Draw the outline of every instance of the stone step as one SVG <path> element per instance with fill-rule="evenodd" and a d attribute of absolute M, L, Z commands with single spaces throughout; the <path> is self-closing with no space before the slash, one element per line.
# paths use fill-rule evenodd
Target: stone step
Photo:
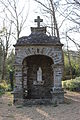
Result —
<path fill-rule="evenodd" d="M 48 105 L 52 104 L 52 103 L 51 99 L 24 99 L 23 105 Z"/>

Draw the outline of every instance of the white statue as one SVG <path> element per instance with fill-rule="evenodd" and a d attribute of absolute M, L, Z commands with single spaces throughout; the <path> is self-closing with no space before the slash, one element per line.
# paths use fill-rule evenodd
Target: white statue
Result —
<path fill-rule="evenodd" d="M 40 66 L 37 72 L 37 81 L 40 81 L 38 82 L 42 81 L 42 71 Z"/>

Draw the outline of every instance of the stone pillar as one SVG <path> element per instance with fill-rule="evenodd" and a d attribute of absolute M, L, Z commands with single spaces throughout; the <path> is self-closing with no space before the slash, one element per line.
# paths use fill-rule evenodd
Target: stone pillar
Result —
<path fill-rule="evenodd" d="M 62 83 L 61 82 L 63 73 L 63 69 L 62 66 L 58 65 L 52 65 L 53 71 L 53 86 L 51 94 L 52 92 L 52 102 L 55 103 L 55 102 L 62 103 L 64 102 L 64 92 L 62 88 Z"/>
<path fill-rule="evenodd" d="M 23 92 L 24 98 L 27 97 L 28 92 L 27 89 L 27 72 L 28 68 L 27 65 L 23 65 L 23 71 L 22 69 L 23 73 L 22 71 L 23 76 L 23 80 L 22 78 L 23 82 L 22 81 L 23 84 Z"/>
<path fill-rule="evenodd" d="M 28 67 L 26 66 L 24 66 L 23 71 L 22 75 L 23 73 L 23 85 L 24 89 L 27 89 L 27 73 Z"/>
<path fill-rule="evenodd" d="M 16 84 L 13 92 L 14 96 L 14 103 L 21 103 L 23 98 L 23 94 L 22 81 L 22 65 L 15 65 L 15 77 L 16 83 L 14 84 Z"/>
<path fill-rule="evenodd" d="M 54 69 L 54 85 L 53 90 L 56 91 L 54 90 L 59 90 L 59 92 L 62 88 L 62 82 L 61 84 L 62 76 L 62 70 L 61 66 L 55 66 Z"/>

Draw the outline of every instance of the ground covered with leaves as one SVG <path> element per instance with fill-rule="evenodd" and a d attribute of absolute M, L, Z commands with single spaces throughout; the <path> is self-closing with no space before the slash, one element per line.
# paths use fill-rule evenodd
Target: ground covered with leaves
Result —
<path fill-rule="evenodd" d="M 31 106 L 21 106 L 23 105 L 14 106 L 12 102 L 13 100 L 13 96 L 9 94 L 11 93 L 5 94 L 0 96 L 0 120 L 80 120 L 80 93 L 72 92 L 67 92 L 65 95 L 65 102 L 64 104 L 60 104 L 56 107 L 53 106 L 55 105 L 50 105 L 46 106 L 42 105 L 33 106 L 35 105 Z"/>

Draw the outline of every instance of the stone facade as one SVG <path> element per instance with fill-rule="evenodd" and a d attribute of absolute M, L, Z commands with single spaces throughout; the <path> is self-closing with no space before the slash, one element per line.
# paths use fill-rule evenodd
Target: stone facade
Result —
<path fill-rule="evenodd" d="M 46 35 L 46 27 L 39 27 L 35 28 L 31 28 L 32 33 L 31 34 L 31 35 L 27 37 L 23 37 L 19 39 L 15 46 L 15 72 L 16 86 L 14 89 L 14 103 L 17 104 L 29 104 L 46 103 L 53 103 L 56 101 L 60 103 L 64 101 L 64 92 L 62 88 L 61 82 L 63 74 L 63 57 L 62 46 L 64 46 L 60 43 L 59 38 L 53 37 Z M 42 71 L 42 81 L 37 81 L 37 72 L 39 68 L 40 67 Z"/>

